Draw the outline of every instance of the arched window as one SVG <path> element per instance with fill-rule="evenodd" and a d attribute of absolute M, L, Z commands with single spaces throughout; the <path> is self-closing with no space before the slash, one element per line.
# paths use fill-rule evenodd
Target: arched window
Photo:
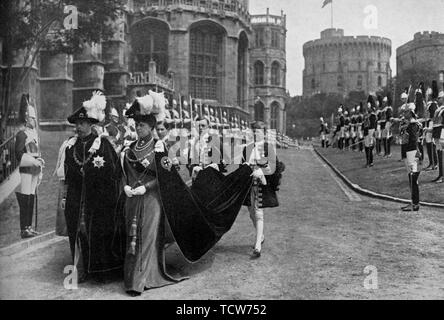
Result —
<path fill-rule="evenodd" d="M 316 86 L 315 79 L 312 79 L 311 82 L 311 88 L 314 90 Z"/>
<path fill-rule="evenodd" d="M 326 72 L 326 65 L 327 64 L 323 63 L 323 72 Z"/>
<path fill-rule="evenodd" d="M 254 83 L 257 85 L 263 85 L 264 83 L 264 64 L 260 61 L 256 61 L 254 65 Z"/>
<path fill-rule="evenodd" d="M 358 63 L 358 70 L 361 71 L 362 69 L 362 64 L 360 60 Z"/>
<path fill-rule="evenodd" d="M 280 84 L 280 66 L 278 62 L 276 61 L 272 63 L 271 72 L 271 85 L 274 85 L 279 86 Z"/>
<path fill-rule="evenodd" d="M 378 86 L 381 87 L 382 85 L 382 77 L 380 76 L 378 76 Z"/>
<path fill-rule="evenodd" d="M 152 60 L 156 62 L 156 69 L 158 74 L 167 75 L 168 69 L 168 45 L 169 29 L 167 24 L 156 20 L 148 20 L 137 24 L 131 29 L 134 56 L 133 71 L 146 72 L 149 70 L 149 62 Z"/>
<path fill-rule="evenodd" d="M 271 106 L 271 111 L 270 128 L 273 129 L 278 129 L 279 115 L 279 113 L 280 107 L 278 102 L 273 102 Z"/>
<path fill-rule="evenodd" d="M 378 71 L 381 71 L 381 64 L 382 63 L 378 62 Z"/>
<path fill-rule="evenodd" d="M 255 121 L 264 121 L 264 104 L 262 102 L 258 101 L 255 105 L 254 109 Z"/>
<path fill-rule="evenodd" d="M 340 74 L 340 76 L 338 76 L 337 81 L 337 86 L 340 88 L 344 87 L 343 86 L 343 78 Z"/>
<path fill-rule="evenodd" d="M 190 30 L 190 94 L 194 97 L 204 99 L 218 100 L 219 96 L 219 90 L 220 80 L 219 74 L 222 67 L 222 44 L 224 36 L 222 29 L 210 24 L 200 24 Z"/>
<path fill-rule="evenodd" d="M 261 28 L 255 30 L 255 46 L 258 47 L 263 47 L 264 45 L 264 30 Z"/>
<path fill-rule="evenodd" d="M 280 44 L 279 37 L 279 31 L 275 30 L 273 30 L 271 34 L 272 36 L 271 46 L 274 48 L 279 48 Z"/>
<path fill-rule="evenodd" d="M 358 75 L 357 84 L 357 88 L 360 89 L 362 88 L 363 83 L 363 79 L 362 75 Z"/>
<path fill-rule="evenodd" d="M 247 71 L 248 40 L 248 39 L 244 31 L 239 38 L 238 49 L 238 73 L 237 78 L 238 106 L 244 107 L 247 101 L 246 96 L 246 88 L 248 88 Z"/>

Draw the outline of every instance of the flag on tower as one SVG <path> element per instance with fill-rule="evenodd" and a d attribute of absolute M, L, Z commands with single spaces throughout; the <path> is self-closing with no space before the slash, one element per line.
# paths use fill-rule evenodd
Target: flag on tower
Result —
<path fill-rule="evenodd" d="M 324 0 L 324 2 L 322 8 L 323 8 L 327 5 L 331 3 L 332 3 L 333 0 Z"/>

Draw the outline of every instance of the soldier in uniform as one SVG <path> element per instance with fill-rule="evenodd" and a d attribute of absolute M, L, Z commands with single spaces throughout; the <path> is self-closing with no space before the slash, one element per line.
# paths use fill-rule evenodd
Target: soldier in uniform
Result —
<path fill-rule="evenodd" d="M 199 173 L 209 167 L 219 171 L 223 171 L 223 166 L 221 161 L 222 157 L 220 141 L 213 141 L 211 140 L 219 136 L 210 134 L 209 121 L 205 118 L 197 118 L 196 123 L 199 129 L 199 135 L 196 137 L 192 137 L 189 143 L 188 159 L 192 160 L 187 166 L 189 170 L 189 173 L 193 181 L 196 179 Z"/>
<path fill-rule="evenodd" d="M 385 124 L 383 118 L 384 117 L 383 110 L 383 98 L 379 95 L 377 96 L 376 107 L 376 112 L 375 112 L 377 119 L 377 125 L 375 133 L 375 143 L 376 155 L 381 156 L 382 156 L 382 140 L 383 122 L 385 126 Z"/>
<path fill-rule="evenodd" d="M 376 105 L 375 100 L 371 94 L 368 99 L 367 106 L 366 114 L 364 116 L 363 128 L 364 136 L 364 141 L 366 157 L 367 162 L 366 167 L 371 167 L 374 165 L 373 160 L 373 150 L 375 143 L 375 137 L 374 137 L 377 126 Z"/>
<path fill-rule="evenodd" d="M 190 112 L 190 107 L 189 103 L 185 100 L 183 100 L 182 107 L 182 115 L 183 123 L 182 128 L 189 130 L 191 130 L 191 121 L 192 123 Z"/>
<path fill-rule="evenodd" d="M 39 143 L 38 132 L 37 112 L 33 106 L 29 104 L 29 94 L 23 94 L 21 100 L 18 119 L 20 127 L 15 140 L 15 151 L 17 162 L 19 163 L 20 181 L 20 192 L 16 192 L 16 195 L 20 210 L 20 226 L 22 239 L 34 237 L 40 233 L 32 229 L 32 224 L 36 194 L 36 190 L 42 179 L 42 170 L 45 164 L 41 156 Z"/>
<path fill-rule="evenodd" d="M 392 134 L 391 129 L 393 117 L 393 110 L 390 96 L 386 96 L 383 101 L 385 105 L 383 111 L 383 130 L 382 134 L 384 151 L 384 157 L 386 157 L 390 158 L 391 156 L 391 144 Z"/>
<path fill-rule="evenodd" d="M 363 104 L 364 103 L 360 102 L 360 105 L 356 107 L 357 115 L 356 121 L 357 129 L 357 138 L 359 142 L 359 152 L 364 152 L 364 140 L 363 125 L 364 117 L 363 110 L 364 112 Z"/>
<path fill-rule="evenodd" d="M 320 120 L 320 134 L 321 144 L 322 148 L 326 148 L 328 144 L 327 136 L 328 134 L 328 126 L 326 122 L 325 123 L 323 117 L 321 117 Z"/>
<path fill-rule="evenodd" d="M 350 118 L 348 109 L 346 109 L 344 113 L 344 133 L 345 137 L 344 139 L 345 143 L 344 144 L 345 148 L 347 151 L 349 150 L 351 134 L 351 120 Z"/>
<path fill-rule="evenodd" d="M 426 95 L 425 91 L 424 84 L 425 83 L 421 82 L 418 89 L 416 90 L 415 95 L 415 102 L 414 102 L 416 107 L 415 112 L 417 116 L 417 120 L 421 125 L 421 130 L 418 139 L 418 149 L 420 156 L 420 165 L 422 166 L 424 159 L 424 143 L 425 133 L 424 129 L 426 124 L 425 113 L 424 115 L 425 105 L 425 101 Z"/>
<path fill-rule="evenodd" d="M 438 104 L 437 99 L 439 94 L 438 91 L 437 81 L 432 81 L 432 87 L 427 90 L 426 118 L 424 131 L 426 148 L 428 156 L 429 164 L 425 171 L 431 171 L 437 169 L 438 158 L 436 146 L 433 140 L 433 119 L 435 112 L 438 108 Z"/>
<path fill-rule="evenodd" d="M 118 111 L 113 107 L 112 107 L 108 116 L 108 120 L 104 127 L 104 134 L 108 139 L 113 146 L 117 154 L 119 154 L 123 147 L 124 141 L 125 130 L 124 126 L 120 122 L 120 117 Z"/>
<path fill-rule="evenodd" d="M 433 130 L 432 134 L 435 144 L 437 148 L 438 158 L 438 166 L 439 174 L 437 178 L 432 182 L 440 183 L 444 183 L 444 91 L 440 91 L 438 97 L 438 102 L 439 106 L 434 115 L 433 120 Z"/>
<path fill-rule="evenodd" d="M 343 150 L 344 149 L 345 141 L 345 118 L 343 114 L 344 110 L 343 106 L 341 105 L 338 110 L 339 124 L 339 135 L 338 146 L 340 150 Z"/>
<path fill-rule="evenodd" d="M 409 183 L 411 192 L 412 204 L 402 208 L 403 211 L 418 211 L 420 206 L 419 205 L 420 201 L 419 196 L 419 188 L 418 179 L 420 174 L 419 167 L 419 159 L 418 140 L 422 126 L 417 120 L 415 112 L 416 107 L 414 103 L 410 103 L 404 110 L 404 115 L 405 121 L 401 124 L 400 131 L 400 135 L 402 143 L 401 146 L 401 156 L 405 163 L 409 179 Z"/>
<path fill-rule="evenodd" d="M 350 128 L 351 146 L 352 150 L 355 151 L 356 151 L 357 126 L 357 122 L 356 109 L 354 108 L 352 108 L 350 112 L 351 112 Z"/>

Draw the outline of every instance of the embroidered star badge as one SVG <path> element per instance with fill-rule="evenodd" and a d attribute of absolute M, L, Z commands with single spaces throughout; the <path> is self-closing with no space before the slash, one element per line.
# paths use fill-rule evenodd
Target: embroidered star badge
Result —
<path fill-rule="evenodd" d="M 94 158 L 93 159 L 94 167 L 96 168 L 100 168 L 104 167 L 105 161 L 103 157 L 99 156 L 98 156 Z"/>
<path fill-rule="evenodd" d="M 147 159 L 145 159 L 140 163 L 146 168 L 150 165 L 150 161 Z"/>
<path fill-rule="evenodd" d="M 167 157 L 163 157 L 161 160 L 161 165 L 165 170 L 170 171 L 171 171 L 171 169 L 173 165 L 171 159 L 170 159 Z"/>

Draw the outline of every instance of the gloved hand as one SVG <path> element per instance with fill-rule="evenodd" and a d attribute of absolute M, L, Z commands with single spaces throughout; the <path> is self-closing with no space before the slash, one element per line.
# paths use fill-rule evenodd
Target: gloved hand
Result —
<path fill-rule="evenodd" d="M 192 180 L 195 180 L 199 172 L 203 170 L 204 169 L 200 166 L 197 166 L 193 168 L 192 173 Z"/>
<path fill-rule="evenodd" d="M 258 168 L 260 169 L 255 169 L 251 175 L 255 179 L 256 179 L 260 181 L 262 185 L 267 185 L 266 179 L 264 174 L 262 170 L 262 169 Z"/>
<path fill-rule="evenodd" d="M 147 191 L 145 186 L 142 186 L 138 187 L 134 189 L 133 190 L 133 195 L 136 196 L 143 196 L 146 192 Z"/>
<path fill-rule="evenodd" d="M 45 166 L 45 162 L 43 158 L 37 158 L 36 160 L 40 162 L 40 165 L 43 169 Z"/>
<path fill-rule="evenodd" d="M 124 187 L 124 191 L 127 197 L 130 198 L 134 196 L 134 191 L 131 187 L 127 185 L 127 186 Z"/>

